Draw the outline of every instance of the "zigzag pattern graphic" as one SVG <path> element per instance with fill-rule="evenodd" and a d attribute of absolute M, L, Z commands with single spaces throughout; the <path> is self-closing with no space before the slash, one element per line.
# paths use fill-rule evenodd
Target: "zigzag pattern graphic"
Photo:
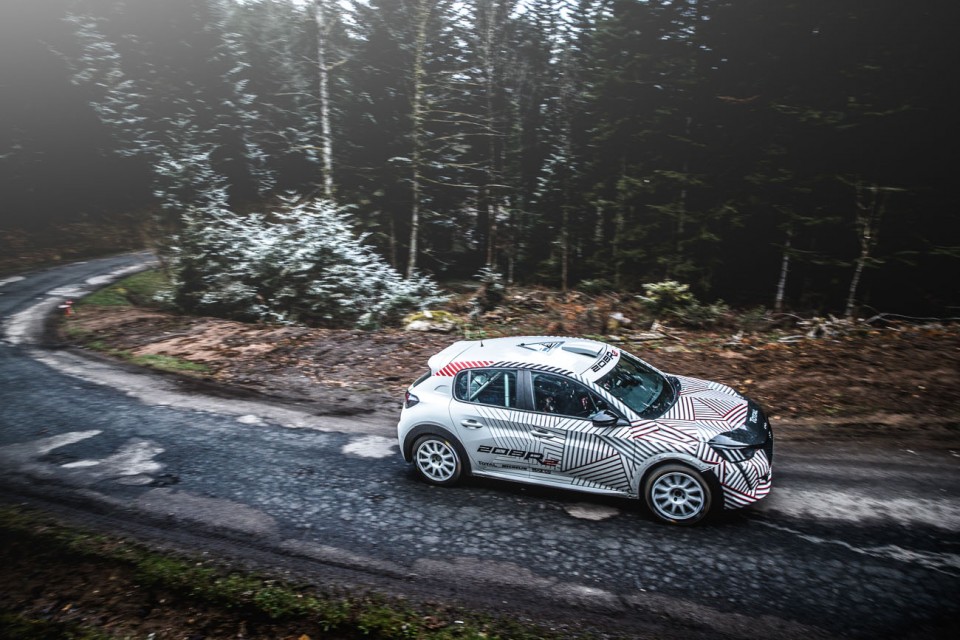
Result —
<path fill-rule="evenodd" d="M 542 441 L 543 453 L 547 459 L 563 460 L 565 447 L 566 447 L 566 438 L 555 438 Z"/>
<path fill-rule="evenodd" d="M 652 421 L 642 421 L 638 422 L 632 423 L 625 436 L 634 439 L 639 439 L 656 431 L 660 428 L 656 422 Z"/>
<path fill-rule="evenodd" d="M 535 413 L 528 413 L 524 415 L 524 420 L 533 426 L 551 429 L 570 430 L 576 430 L 583 425 L 585 421 L 580 419 L 553 414 Z M 591 427 L 592 423 L 587 422 Z"/>
<path fill-rule="evenodd" d="M 627 492 L 630 488 L 628 471 L 624 466 L 621 457 L 614 453 L 611 456 L 597 460 L 590 464 L 577 468 L 573 484 L 577 486 L 591 486 L 617 490 Z"/>
<path fill-rule="evenodd" d="M 477 411 L 483 418 L 487 427 L 490 431 L 493 439 L 498 446 L 513 449 L 525 450 L 527 445 L 527 439 L 521 435 L 522 431 L 517 429 L 517 425 L 524 423 L 524 417 L 517 412 L 477 405 Z"/>
<path fill-rule="evenodd" d="M 617 456 L 617 452 L 594 435 L 581 432 L 570 432 L 565 441 L 561 467 L 561 471 L 576 471 L 586 468 L 600 460 Z M 581 475 L 578 471 L 577 475 Z"/>
<path fill-rule="evenodd" d="M 724 498 L 724 506 L 729 509 L 742 507 L 761 499 L 768 494 L 772 486 L 772 480 L 767 480 L 762 482 L 751 492 L 746 493 L 727 485 L 722 486 Z"/>
<path fill-rule="evenodd" d="M 705 442 L 699 442 L 695 453 L 696 457 L 711 465 L 717 465 L 723 462 L 723 460 L 717 452 Z"/>
<path fill-rule="evenodd" d="M 731 508 L 745 505 L 764 497 L 771 490 L 770 463 L 763 450 L 757 450 L 749 460 L 733 463 L 724 458 L 704 440 L 743 425 L 749 411 L 747 402 L 727 386 L 684 379 L 685 388 L 674 408 L 660 420 L 635 420 L 628 426 L 612 428 L 595 426 L 592 421 L 579 418 L 474 404 L 474 409 L 483 419 L 497 448 L 541 453 L 544 460 L 559 460 L 559 465 L 532 466 L 534 470 L 550 475 L 551 482 L 585 488 L 631 493 L 638 470 L 653 456 L 682 452 L 694 456 L 712 468 L 721 484 L 724 507 Z M 472 367 L 525 368 L 554 373 L 564 373 L 559 370 L 531 365 L 521 366 L 516 363 L 461 362 L 455 364 L 463 369 Z M 549 430 L 552 437 L 535 437 L 529 432 L 534 429 Z M 568 378 L 579 379 L 571 374 L 565 373 Z M 518 464 L 513 458 L 509 464 Z"/>
<path fill-rule="evenodd" d="M 599 438 L 609 446 L 617 450 L 621 456 L 627 460 L 633 466 L 639 466 L 647 459 L 658 454 L 677 450 L 675 444 L 662 441 L 647 439 L 628 441 L 607 436 L 599 436 Z"/>
<path fill-rule="evenodd" d="M 751 459 L 736 464 L 724 461 L 714 469 L 723 489 L 726 508 L 735 508 L 755 501 L 765 496 L 769 492 L 772 482 L 770 476 L 770 466 L 764 451 L 757 451 Z M 768 475 L 765 480 L 761 480 L 764 474 Z"/>
<path fill-rule="evenodd" d="M 682 396 L 699 394 L 708 391 L 714 391 L 719 392 L 725 395 L 729 395 L 741 399 L 741 395 L 732 388 L 727 385 L 721 383 L 682 376 L 675 376 L 680 380 L 682 387 L 680 394 Z"/>
<path fill-rule="evenodd" d="M 681 382 L 681 388 L 680 395 L 683 396 L 695 394 L 710 390 L 709 383 L 706 381 L 692 378 L 678 377 Z"/>
<path fill-rule="evenodd" d="M 743 424 L 746 418 L 748 410 L 748 405 L 746 401 L 735 397 L 701 396 L 693 396 L 681 394 L 674 406 L 658 421 L 667 423 L 674 422 L 717 422 L 723 425 L 723 430 L 729 430 Z"/>
<path fill-rule="evenodd" d="M 698 441 L 698 435 L 695 429 L 685 425 L 662 423 L 657 431 L 653 432 L 646 437 L 647 440 L 660 440 L 668 442 L 678 446 L 690 445 Z"/>

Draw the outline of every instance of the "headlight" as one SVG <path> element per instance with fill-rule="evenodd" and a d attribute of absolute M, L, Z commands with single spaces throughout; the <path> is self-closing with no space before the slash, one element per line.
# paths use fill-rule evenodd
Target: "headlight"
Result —
<path fill-rule="evenodd" d="M 742 462 L 751 459 L 762 445 L 762 443 L 752 442 L 745 442 L 740 439 L 731 436 L 735 434 L 741 436 L 745 434 L 736 431 L 718 435 L 707 443 L 722 457 L 729 462 Z"/>
<path fill-rule="evenodd" d="M 759 447 L 756 445 L 745 445 L 741 444 L 731 445 L 722 444 L 710 441 L 710 445 L 721 457 L 730 462 L 742 462 L 751 459 L 755 454 Z"/>

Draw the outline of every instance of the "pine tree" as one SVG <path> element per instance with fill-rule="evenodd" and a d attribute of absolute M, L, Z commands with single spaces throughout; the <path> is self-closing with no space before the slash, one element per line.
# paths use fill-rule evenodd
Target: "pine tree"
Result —
<path fill-rule="evenodd" d="M 167 3 L 116 3 L 106 15 L 77 12 L 69 17 L 75 28 L 81 54 L 74 59 L 74 82 L 87 85 L 97 92 L 93 106 L 103 122 L 113 128 L 120 142 L 119 154 L 144 157 L 154 172 L 154 195 L 175 219 L 191 205 L 217 202 L 228 194 L 235 199 L 246 200 L 270 190 L 274 176 L 266 167 L 266 157 L 251 128 L 261 118 L 253 108 L 254 97 L 246 92 L 245 63 L 238 38 L 226 30 L 226 8 L 214 0 L 179 0 Z"/>

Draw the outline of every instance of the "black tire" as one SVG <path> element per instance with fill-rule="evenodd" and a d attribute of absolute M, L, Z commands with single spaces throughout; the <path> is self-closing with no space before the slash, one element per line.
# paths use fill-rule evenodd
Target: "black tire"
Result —
<path fill-rule="evenodd" d="M 651 472 L 644 483 L 643 494 L 647 505 L 653 515 L 662 522 L 678 525 L 692 525 L 700 522 L 710 513 L 712 506 L 712 490 L 709 482 L 700 472 L 684 464 L 672 463 L 658 467 Z"/>
<path fill-rule="evenodd" d="M 457 483 L 463 474 L 465 455 L 459 443 L 446 437 L 432 434 L 426 434 L 417 438 L 411 450 L 411 455 L 416 473 L 421 480 L 429 484 L 440 486 L 450 486 Z"/>

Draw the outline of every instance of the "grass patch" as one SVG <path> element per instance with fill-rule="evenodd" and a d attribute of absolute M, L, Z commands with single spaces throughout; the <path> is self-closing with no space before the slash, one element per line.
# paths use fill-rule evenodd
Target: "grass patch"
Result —
<path fill-rule="evenodd" d="M 117 352 L 113 355 L 119 355 L 125 359 L 135 364 L 173 373 L 209 373 L 211 369 L 205 364 L 193 362 L 173 356 L 162 355 L 158 354 L 154 355 L 132 355 L 128 352 Z"/>
<path fill-rule="evenodd" d="M 83 306 L 128 306 L 155 307 L 160 305 L 159 301 L 163 296 L 171 291 L 171 284 L 165 273 L 160 270 L 148 270 L 130 276 L 81 299 L 77 304 Z"/>
<path fill-rule="evenodd" d="M 59 523 L 42 514 L 19 507 L 0 507 L 0 560 L 9 568 L 10 579 L 17 580 L 17 572 L 25 572 L 34 580 L 43 580 L 45 591 L 58 589 L 57 576 L 81 574 L 84 580 L 103 589 L 113 588 L 126 605 L 133 596 L 149 603 L 173 601 L 193 616 L 199 607 L 209 619 L 212 615 L 226 627 L 236 629 L 239 622 L 245 621 L 271 631 L 270 637 L 321 637 L 333 640 L 359 637 L 383 640 L 434 640 L 475 639 L 558 640 L 571 634 L 436 605 L 417 605 L 377 596 L 330 596 L 309 585 L 300 585 L 258 574 L 230 570 L 208 559 L 161 554 L 139 544 L 110 535 L 95 534 Z M 105 637 L 99 629 L 45 616 L 29 610 L 12 610 L 8 604 L 0 613 L 0 629 L 16 630 L 18 635 L 4 635 L 0 630 L 0 638 L 75 638 L 79 640 L 99 640 Z M 171 612 L 169 624 L 174 624 L 176 612 Z M 89 575 L 92 570 L 103 574 Z"/>

